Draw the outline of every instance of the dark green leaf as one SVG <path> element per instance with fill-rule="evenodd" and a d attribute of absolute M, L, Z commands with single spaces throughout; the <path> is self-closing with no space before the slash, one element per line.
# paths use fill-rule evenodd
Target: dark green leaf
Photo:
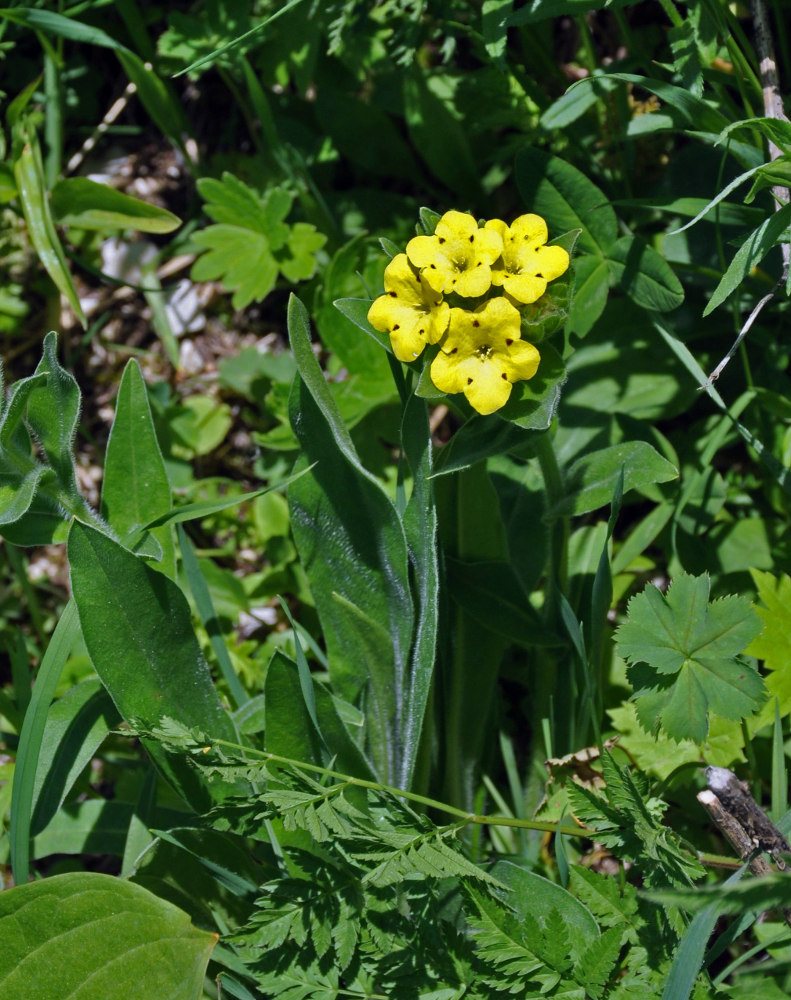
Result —
<path fill-rule="evenodd" d="M 608 248 L 617 238 L 618 232 L 616 216 L 605 194 L 574 166 L 539 149 L 532 148 L 517 155 L 515 170 L 516 181 L 527 211 L 537 213 L 545 219 L 551 232 L 580 229 L 579 247 L 581 251 L 603 258 Z"/>
<path fill-rule="evenodd" d="M 632 236 L 623 236 L 607 250 L 607 259 L 616 287 L 627 295 L 638 305 L 646 309 L 660 311 L 669 311 L 680 305 L 684 297 L 683 288 L 668 264 L 654 249 Z"/>
<path fill-rule="evenodd" d="M 68 549 L 73 588 L 85 643 L 95 668 L 125 720 L 140 720 L 149 727 L 165 716 L 214 737 L 235 741 L 235 728 L 220 703 L 191 624 L 190 610 L 180 589 L 170 579 L 100 532 L 75 520 L 69 533 Z M 182 758 L 169 759 L 154 742 L 146 741 L 149 751 L 167 776 L 191 804 L 207 805 L 205 790 L 199 787 L 195 773 Z"/>
<path fill-rule="evenodd" d="M 119 719 L 114 705 L 99 681 L 88 679 L 79 683 L 51 706 L 48 713 L 39 753 L 34 792 L 31 832 L 34 836 L 44 829 L 58 810 L 76 780 L 94 756 L 101 743 Z"/>
<path fill-rule="evenodd" d="M 413 627 L 413 610 L 408 579 L 406 538 L 394 507 L 379 482 L 362 466 L 311 346 L 307 314 L 300 301 L 292 296 L 289 309 L 289 331 L 300 375 L 291 394 L 291 421 L 306 460 L 316 462 L 315 469 L 291 485 L 288 495 L 294 536 L 322 622 L 334 690 L 354 704 L 364 692 L 374 721 L 366 737 L 377 745 L 368 747 L 369 757 L 381 779 L 407 786 L 416 759 L 418 734 L 406 727 L 409 717 L 402 699 L 408 698 L 408 664 Z"/>
<path fill-rule="evenodd" d="M 121 538 L 133 543 L 148 524 L 169 512 L 171 508 L 171 493 L 163 458 L 157 441 L 144 381 L 137 362 L 131 359 L 126 366 L 118 392 L 115 415 L 107 447 L 101 502 L 101 514 Z M 151 531 L 162 549 L 162 568 L 172 577 L 175 573 L 175 552 L 170 528 L 164 526 Z"/>
<path fill-rule="evenodd" d="M 624 491 L 654 483 L 666 482 L 679 476 L 677 469 L 645 441 L 628 441 L 621 444 L 586 453 L 569 468 L 567 475 L 567 495 L 549 511 L 550 516 L 585 513 L 603 506 L 611 501 L 616 484 L 623 469 L 624 481 Z"/>
<path fill-rule="evenodd" d="M 415 147 L 434 176 L 454 192 L 465 205 L 475 204 L 480 196 L 480 182 L 478 169 L 474 161 L 466 130 L 451 113 L 440 98 L 428 87 L 422 73 L 414 72 L 404 77 L 404 100 L 407 125 Z"/>
<path fill-rule="evenodd" d="M 14 175 L 30 239 L 42 264 L 58 289 L 67 299 L 78 321 L 86 329 L 87 323 L 68 268 L 64 252 L 55 228 L 46 191 L 40 154 L 34 132 L 28 127 L 27 140 L 19 157 L 14 164 Z"/>
<path fill-rule="evenodd" d="M 278 650 L 268 665 L 266 685 L 266 751 L 289 758 L 323 764 L 317 737 L 302 696 L 296 664 Z M 314 683 L 315 707 L 320 730 L 332 755 L 335 769 L 367 780 L 374 778 L 372 770 L 358 746 L 351 737 L 338 712 L 335 701 L 324 684 Z"/>

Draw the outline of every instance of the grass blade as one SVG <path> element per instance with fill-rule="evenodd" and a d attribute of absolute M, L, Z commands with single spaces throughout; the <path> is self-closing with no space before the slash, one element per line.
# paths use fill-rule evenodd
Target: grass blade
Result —
<path fill-rule="evenodd" d="M 74 600 L 70 599 L 56 627 L 41 663 L 20 734 L 17 759 L 13 782 L 10 824 L 10 845 L 12 866 L 15 883 L 19 885 L 27 882 L 29 876 L 30 830 L 37 764 L 48 713 L 65 662 L 79 633 L 79 625 Z"/>
<path fill-rule="evenodd" d="M 206 630 L 222 673 L 237 708 L 244 704 L 249 698 L 236 673 L 231 662 L 226 645 L 220 630 L 218 618 L 211 599 L 210 591 L 201 571 L 191 543 L 183 527 L 179 524 L 177 528 L 180 548 L 185 574 L 201 620 Z"/>

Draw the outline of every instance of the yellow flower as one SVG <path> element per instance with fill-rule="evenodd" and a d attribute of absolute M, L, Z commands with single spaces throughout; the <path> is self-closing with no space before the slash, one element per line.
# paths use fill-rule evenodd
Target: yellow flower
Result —
<path fill-rule="evenodd" d="M 409 362 L 418 357 L 427 343 L 435 343 L 440 340 L 448 326 L 450 307 L 410 266 L 406 254 L 402 253 L 395 256 L 385 269 L 384 278 L 385 293 L 373 302 L 368 313 L 368 320 L 375 329 L 389 333 L 393 352 L 399 361 Z"/>
<path fill-rule="evenodd" d="M 434 236 L 416 236 L 407 244 L 406 253 L 411 263 L 421 270 L 421 274 L 433 290 L 439 293 L 449 293 L 454 292 L 466 297 L 477 297 L 488 291 L 492 281 L 492 265 L 502 253 L 502 241 L 497 231 L 479 228 L 477 221 L 471 215 L 455 211 L 449 211 L 438 221 Z"/>
<path fill-rule="evenodd" d="M 562 275 L 569 267 L 569 255 L 562 247 L 546 246 L 548 231 L 545 221 L 539 216 L 532 214 L 519 216 L 509 227 L 499 219 L 487 221 L 484 228 L 499 234 L 503 242 L 502 259 L 492 270 L 492 284 L 503 287 L 506 293 L 519 303 L 526 304 L 534 302 L 544 294 L 548 282 Z"/>
<path fill-rule="evenodd" d="M 448 331 L 437 356 L 431 364 L 431 378 L 437 388 L 446 393 L 463 392 L 473 408 L 482 414 L 490 414 L 504 406 L 510 395 L 513 382 L 530 378 L 536 373 L 540 359 L 539 351 L 531 344 L 520 339 L 520 313 L 505 297 L 498 297 L 489 300 L 473 311 L 457 308 L 451 308 Z"/>

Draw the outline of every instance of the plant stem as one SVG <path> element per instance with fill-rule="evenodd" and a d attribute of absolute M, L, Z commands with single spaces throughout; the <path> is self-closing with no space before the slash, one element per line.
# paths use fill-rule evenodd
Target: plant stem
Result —
<path fill-rule="evenodd" d="M 588 839 L 595 839 L 599 832 L 583 827 L 562 826 L 558 823 L 501 816 L 492 816 L 462 810 L 435 799 L 370 780 L 358 778 L 320 766 L 296 760 L 221 739 L 213 739 L 210 744 L 199 748 L 199 752 L 207 753 L 215 746 L 234 750 L 244 755 L 251 755 L 265 762 L 284 765 L 299 771 L 305 771 L 342 782 L 345 786 L 362 788 L 389 794 L 456 817 L 461 821 L 460 825 L 473 824 L 548 832 Z M 712 854 L 696 853 L 696 857 L 703 863 L 724 867 L 738 867 L 740 862 L 730 857 Z"/>

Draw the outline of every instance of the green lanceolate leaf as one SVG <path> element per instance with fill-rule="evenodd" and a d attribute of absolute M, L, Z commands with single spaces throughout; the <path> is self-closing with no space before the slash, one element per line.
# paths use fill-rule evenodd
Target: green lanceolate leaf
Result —
<path fill-rule="evenodd" d="M 82 229 L 104 231 L 108 230 L 129 229 L 151 233 L 170 233 L 181 224 L 181 220 L 169 211 L 124 194 L 106 185 L 84 178 L 68 178 L 59 180 L 52 191 L 51 208 L 55 221 L 60 225 L 72 225 Z"/>
<path fill-rule="evenodd" d="M 763 704 L 766 694 L 763 682 L 755 670 L 737 657 L 761 629 L 760 619 L 745 598 L 732 596 L 709 603 L 709 579 L 705 576 L 695 577 L 684 574 L 675 579 L 665 595 L 652 585 L 629 601 L 627 621 L 616 632 L 619 653 L 630 663 L 629 678 L 634 687 L 639 722 L 649 731 L 661 726 L 668 736 L 678 740 L 689 738 L 701 743 L 708 733 L 708 713 L 713 712 L 725 719 L 739 720 L 751 714 Z"/>
<path fill-rule="evenodd" d="M 99 681 L 91 678 L 79 682 L 49 708 L 38 757 L 34 790 L 31 832 L 34 836 L 44 830 L 59 808 L 81 773 L 93 757 L 101 743 L 119 719 L 114 705 Z"/>
<path fill-rule="evenodd" d="M 266 751 L 285 757 L 321 764 L 322 759 L 314 728 L 302 696 L 296 664 L 278 650 L 269 664 L 266 682 Z M 370 780 L 374 775 L 358 746 L 353 741 L 339 714 L 335 702 L 326 686 L 314 683 L 315 709 L 320 731 L 334 762 L 333 768 L 357 777 Z"/>
<path fill-rule="evenodd" d="M 32 129 L 28 128 L 24 147 L 14 165 L 14 174 L 24 215 L 31 241 L 42 264 L 58 289 L 67 299 L 78 321 L 85 328 L 87 323 L 68 268 L 64 252 L 56 232 L 44 183 L 44 175 L 35 134 Z"/>
<path fill-rule="evenodd" d="M 610 502 L 622 471 L 624 492 L 645 485 L 670 481 L 678 476 L 678 470 L 649 444 L 642 441 L 630 441 L 585 454 L 571 465 L 566 475 L 567 495 L 547 513 L 551 516 L 585 513 L 603 506 Z"/>
<path fill-rule="evenodd" d="M 791 205 L 784 205 L 770 216 L 755 230 L 750 235 L 734 257 L 710 299 L 703 313 L 705 317 L 729 297 L 738 287 L 756 264 L 760 262 L 781 237 L 791 222 Z"/>
<path fill-rule="evenodd" d="M 57 335 L 51 331 L 44 339 L 42 358 L 36 369 L 35 375 L 46 374 L 46 383 L 32 391 L 28 400 L 27 413 L 27 423 L 45 453 L 49 465 L 54 470 L 61 485 L 68 493 L 76 495 L 77 490 L 72 449 L 78 422 L 81 398 L 80 390 L 74 377 L 59 364 L 57 357 Z"/>
<path fill-rule="evenodd" d="M 177 584 L 102 533 L 75 520 L 69 533 L 68 552 L 74 593 L 85 643 L 95 668 L 124 719 L 138 721 L 149 727 L 165 716 L 213 737 L 235 740 L 235 727 L 220 703 L 191 624 L 189 606 Z M 195 774 L 181 758 L 168 759 L 155 742 L 146 741 L 150 753 L 169 779 L 191 804 L 207 805 L 206 792 L 198 784 Z"/>
<path fill-rule="evenodd" d="M 316 462 L 315 469 L 292 484 L 288 493 L 293 533 L 315 599 L 327 644 L 330 674 L 336 692 L 354 704 L 361 699 L 378 723 L 365 734 L 369 756 L 380 779 L 407 787 L 418 748 L 406 726 L 410 651 L 414 616 L 409 584 L 407 542 L 396 511 L 380 483 L 362 466 L 311 347 L 307 311 L 294 296 L 289 305 L 289 333 L 300 376 L 294 384 L 290 404 L 292 425 L 302 448 L 303 460 Z"/>
<path fill-rule="evenodd" d="M 415 618 L 415 631 L 406 687 L 409 693 L 403 703 L 405 736 L 408 742 L 417 746 L 420 740 L 434 674 L 438 637 L 439 607 L 439 572 L 437 550 L 437 514 L 431 480 L 432 466 L 432 441 L 426 402 L 413 395 L 408 399 L 403 412 L 401 432 L 402 446 L 412 474 L 413 488 L 403 516 L 403 524 L 414 582 Z"/>
<path fill-rule="evenodd" d="M 6 1000 L 29 1000 L 36 996 L 52 1000 L 105 1000 L 110 996 L 123 996 L 128 1000 L 149 1000 L 153 995 L 171 1000 L 201 1000 L 206 965 L 218 936 L 193 927 L 185 913 L 140 886 L 104 874 L 74 872 L 14 887 L 0 894 L 0 935 L 4 943 L 0 953 L 0 994 Z"/>
<path fill-rule="evenodd" d="M 171 511 L 171 492 L 166 470 L 155 432 L 144 381 L 137 362 L 131 359 L 126 366 L 116 400 L 116 411 L 107 447 L 100 512 L 120 538 L 130 545 L 137 541 L 145 526 Z M 175 553 L 170 526 L 164 525 L 151 531 L 162 549 L 162 569 L 173 577 L 175 570 Z"/>

